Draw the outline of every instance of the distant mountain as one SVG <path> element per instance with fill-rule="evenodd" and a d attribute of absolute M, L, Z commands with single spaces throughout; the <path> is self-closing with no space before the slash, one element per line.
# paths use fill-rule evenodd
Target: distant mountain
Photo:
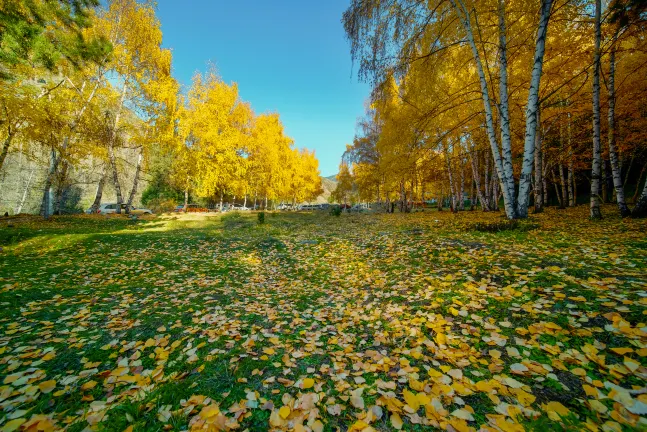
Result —
<path fill-rule="evenodd" d="M 326 177 L 321 177 L 323 193 L 313 202 L 319 204 L 324 203 L 328 203 L 328 200 L 331 194 L 335 189 L 338 183 L 335 181 L 336 175 Z"/>
<path fill-rule="evenodd" d="M 337 182 L 336 178 L 337 174 L 332 175 L 327 177 L 322 177 L 322 178 L 330 180 L 336 183 Z"/>

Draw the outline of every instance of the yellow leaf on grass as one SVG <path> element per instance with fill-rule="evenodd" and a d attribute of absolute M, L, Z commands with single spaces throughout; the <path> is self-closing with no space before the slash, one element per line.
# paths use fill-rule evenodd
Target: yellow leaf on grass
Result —
<path fill-rule="evenodd" d="M 16 430 L 24 423 L 25 423 L 26 419 L 22 418 L 17 418 L 19 419 L 14 419 L 8 422 L 2 427 L 1 431 L 4 432 L 12 432 Z"/>
<path fill-rule="evenodd" d="M 97 382 L 92 380 L 85 383 L 81 386 L 81 390 L 88 390 L 94 388 L 97 384 Z"/>
<path fill-rule="evenodd" d="M 287 406 L 282 406 L 279 410 L 279 414 L 281 418 L 285 419 L 290 415 L 291 409 Z"/>
<path fill-rule="evenodd" d="M 56 385 L 56 381 L 54 380 L 48 380 L 50 381 L 46 381 L 39 383 L 38 387 L 42 393 L 49 393 L 54 389 Z"/>
<path fill-rule="evenodd" d="M 401 430 L 403 426 L 403 421 L 399 414 L 395 413 L 393 413 L 390 418 L 391 423 L 394 428 L 398 430 Z"/>
<path fill-rule="evenodd" d="M 304 389 L 308 389 L 314 386 L 314 380 L 311 378 L 305 378 L 303 381 L 302 388 Z"/>
<path fill-rule="evenodd" d="M 554 401 L 544 404 L 544 408 L 549 418 L 554 421 L 559 421 L 561 417 L 565 417 L 570 413 L 569 409 L 564 406 L 561 403 Z"/>
<path fill-rule="evenodd" d="M 311 428 L 313 432 L 322 432 L 324 428 L 324 427 L 323 423 L 319 420 L 317 420 L 312 424 Z"/>
<path fill-rule="evenodd" d="M 403 393 L 405 401 L 414 411 L 418 410 L 420 406 L 420 402 L 418 399 L 415 394 L 405 389 Z"/>

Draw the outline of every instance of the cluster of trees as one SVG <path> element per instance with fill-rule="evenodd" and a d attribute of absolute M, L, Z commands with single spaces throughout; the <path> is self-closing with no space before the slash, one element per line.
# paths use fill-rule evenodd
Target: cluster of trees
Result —
<path fill-rule="evenodd" d="M 118 204 L 132 204 L 140 192 L 142 180 L 148 183 L 148 200 L 172 199 L 188 201 L 190 195 L 210 201 L 222 200 L 223 195 L 245 197 L 253 195 L 268 200 L 305 200 L 317 196 L 321 189 L 317 160 L 313 152 L 295 149 L 293 141 L 285 135 L 278 114 L 255 115 L 250 106 L 240 99 L 236 85 L 226 83 L 213 71 L 196 75 L 188 91 L 183 91 L 171 73 L 172 51 L 162 48 L 162 33 L 153 1 L 113 0 L 100 4 L 99 0 L 5 0 L 0 6 L 0 182 L 0 202 L 16 213 L 24 211 L 30 198 L 35 195 L 41 214 L 62 213 L 79 200 L 80 189 L 91 190 L 88 201 L 96 211 L 107 189 Z"/>
<path fill-rule="evenodd" d="M 353 0 L 342 19 L 361 78 L 373 83 L 373 94 L 365 116 L 360 121 L 358 134 L 343 156 L 339 174 L 347 177 L 345 189 L 364 201 L 398 202 L 403 211 L 408 211 L 412 202 L 437 199 L 440 206 L 446 200 L 454 211 L 465 208 L 465 196 L 485 210 L 498 210 L 501 202 L 509 219 L 527 217 L 531 205 L 537 213 L 552 202 L 564 207 L 576 205 L 578 196 L 590 199 L 591 218 L 600 218 L 600 202 L 616 202 L 622 217 L 630 215 L 629 202 L 634 201 L 633 215 L 639 216 L 647 214 L 647 185 L 642 187 L 647 164 L 646 131 L 647 121 L 647 37 L 645 0 L 612 0 L 604 9 L 600 0 L 542 0 L 514 2 L 503 0 Z"/>

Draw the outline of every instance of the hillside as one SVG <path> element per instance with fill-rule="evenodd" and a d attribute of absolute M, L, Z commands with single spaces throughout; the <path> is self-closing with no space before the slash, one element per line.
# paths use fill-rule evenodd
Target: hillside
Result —
<path fill-rule="evenodd" d="M 321 195 L 319 195 L 315 201 L 316 204 L 328 203 L 329 197 L 336 187 L 337 183 L 335 180 L 335 176 L 330 176 L 328 177 L 321 177 L 323 192 Z"/>

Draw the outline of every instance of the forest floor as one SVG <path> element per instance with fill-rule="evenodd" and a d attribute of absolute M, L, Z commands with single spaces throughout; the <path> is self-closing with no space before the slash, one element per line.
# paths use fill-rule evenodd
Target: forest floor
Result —
<path fill-rule="evenodd" d="M 247 430 L 344 431 L 429 430 L 429 426 L 455 431 L 590 430 L 617 431 L 647 429 L 647 221 L 619 220 L 613 207 L 604 207 L 605 220 L 588 222 L 586 206 L 567 210 L 550 209 L 502 232 L 486 232 L 504 219 L 501 214 L 432 212 L 388 215 L 267 214 L 265 225 L 258 225 L 255 214 L 215 216 L 189 215 L 157 217 L 135 221 L 94 216 L 60 217 L 44 222 L 36 218 L 0 224 L 0 426 L 0 430 L 106 430 L 113 431 L 202 430 Z"/>

